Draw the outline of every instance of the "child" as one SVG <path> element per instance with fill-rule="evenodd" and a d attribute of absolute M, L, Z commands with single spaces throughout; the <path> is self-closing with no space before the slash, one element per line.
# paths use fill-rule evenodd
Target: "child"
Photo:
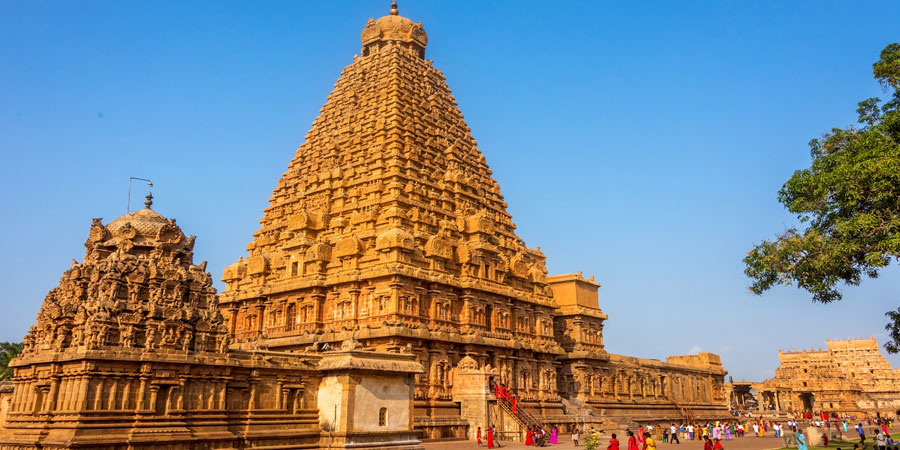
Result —
<path fill-rule="evenodd" d="M 579 433 L 577 428 L 573 430 L 572 437 L 574 444 L 576 447 L 579 445 Z"/>

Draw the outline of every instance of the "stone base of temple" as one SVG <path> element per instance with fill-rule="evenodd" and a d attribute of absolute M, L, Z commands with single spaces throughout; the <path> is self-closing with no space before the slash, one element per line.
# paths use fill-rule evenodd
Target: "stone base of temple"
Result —
<path fill-rule="evenodd" d="M 353 448 L 411 450 L 424 450 L 416 432 L 405 432 L 401 433 L 393 432 L 370 432 L 340 433 L 335 433 L 327 435 L 323 435 L 319 443 L 315 448 L 324 449 L 348 449 Z"/>

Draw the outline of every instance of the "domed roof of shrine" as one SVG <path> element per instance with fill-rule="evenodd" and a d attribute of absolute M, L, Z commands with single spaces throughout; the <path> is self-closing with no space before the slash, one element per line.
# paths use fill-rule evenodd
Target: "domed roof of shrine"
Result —
<path fill-rule="evenodd" d="M 163 241 L 168 242 L 179 241 L 186 236 L 176 224 L 173 219 L 168 219 L 151 209 L 153 196 L 148 194 L 144 209 L 132 212 L 115 219 L 105 226 L 106 230 L 115 238 L 123 238 L 138 242 L 154 242 Z"/>
<path fill-rule="evenodd" d="M 379 42 L 390 41 L 398 41 L 411 44 L 422 49 L 427 46 L 428 40 L 427 35 L 424 30 L 421 23 L 416 23 L 405 17 L 400 16 L 398 10 L 396 0 L 391 4 L 390 14 L 377 19 L 370 19 L 361 34 L 362 46 L 367 47 L 372 44 Z"/>

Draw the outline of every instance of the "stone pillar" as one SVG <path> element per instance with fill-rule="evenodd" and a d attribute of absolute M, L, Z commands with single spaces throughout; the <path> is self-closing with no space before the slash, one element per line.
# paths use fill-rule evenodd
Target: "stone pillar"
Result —
<path fill-rule="evenodd" d="M 252 376 L 250 383 L 250 396 L 248 404 L 248 410 L 252 411 L 253 410 L 257 409 L 256 403 L 257 401 L 257 389 L 258 377 Z"/>
<path fill-rule="evenodd" d="M 238 307 L 232 307 L 228 310 L 231 312 L 231 320 L 229 325 L 230 333 L 233 337 L 236 333 L 236 328 L 238 320 Z"/>
<path fill-rule="evenodd" d="M 77 399 L 78 405 L 77 409 L 80 411 L 86 411 L 88 404 L 88 390 L 90 382 L 90 375 L 81 375 L 79 378 L 79 390 Z"/>
<path fill-rule="evenodd" d="M 216 383 L 217 389 L 218 409 L 224 411 L 226 408 L 226 386 L 224 382 L 220 381 Z"/>
<path fill-rule="evenodd" d="M 117 394 L 119 378 L 118 377 L 111 379 L 111 386 L 109 392 L 108 401 L 105 409 L 111 410 L 115 409 L 115 401 Z"/>
<path fill-rule="evenodd" d="M 264 328 L 266 305 L 262 301 L 256 306 L 257 310 L 257 330 L 258 335 L 262 335 Z"/>
<path fill-rule="evenodd" d="M 287 393 L 284 387 L 284 380 L 278 380 L 276 387 L 275 393 L 276 399 L 276 404 L 275 409 L 280 411 L 285 403 Z"/>
<path fill-rule="evenodd" d="M 13 399 L 11 403 L 10 411 L 19 412 L 22 410 L 22 405 L 24 397 L 25 387 L 24 381 L 15 383 Z"/>
<path fill-rule="evenodd" d="M 136 408 L 139 412 L 145 410 L 145 398 L 147 390 L 147 376 L 140 376 L 140 383 L 137 394 L 137 401 Z"/>
<path fill-rule="evenodd" d="M 150 402 L 149 409 L 155 412 L 157 410 L 157 406 L 158 394 L 159 386 L 155 385 L 150 385 Z"/>
<path fill-rule="evenodd" d="M 124 384 L 122 398 L 121 406 L 120 408 L 124 410 L 128 410 L 132 408 L 130 408 L 130 398 L 132 387 L 132 379 L 128 379 L 124 380 Z"/>
<path fill-rule="evenodd" d="M 55 411 L 56 408 L 57 398 L 59 391 L 60 379 L 58 375 L 54 375 L 51 380 L 51 384 L 49 390 L 48 396 L 46 400 L 46 406 L 44 409 L 45 411 L 50 412 Z"/>
<path fill-rule="evenodd" d="M 392 315 L 398 314 L 401 309 L 400 306 L 400 289 L 403 285 L 401 282 L 393 281 L 390 285 L 390 298 L 389 307 L 387 312 Z"/>
<path fill-rule="evenodd" d="M 105 377 L 99 377 L 97 387 L 95 391 L 94 400 L 92 410 L 100 410 L 102 406 L 102 393 L 105 389 L 106 381 L 107 378 Z"/>

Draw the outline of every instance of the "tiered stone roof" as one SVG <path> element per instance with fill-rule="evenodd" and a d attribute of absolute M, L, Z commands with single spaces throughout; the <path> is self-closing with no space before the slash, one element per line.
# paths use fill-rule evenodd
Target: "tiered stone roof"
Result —
<path fill-rule="evenodd" d="M 223 351 L 228 345 L 227 329 L 223 325 L 210 275 L 205 271 L 205 263 L 193 265 L 194 236 L 187 237 L 172 219 L 167 219 L 152 210 L 149 195 L 146 209 L 127 214 L 103 226 L 102 219 L 94 219 L 85 245 L 86 251 L 84 263 L 75 262 L 61 277 L 59 286 L 48 292 L 35 323 L 24 340 L 26 356 L 53 351 L 115 347 L 140 348 L 157 351 Z"/>
<path fill-rule="evenodd" d="M 443 74 L 423 57 L 428 38 L 421 24 L 397 15 L 394 7 L 391 15 L 369 21 L 362 33 L 363 54 L 343 71 L 321 112 L 275 189 L 252 242 L 247 247 L 250 255 L 225 269 L 223 278 L 228 285 L 222 301 L 252 297 L 285 290 L 286 285 L 297 287 L 359 279 L 390 271 L 456 286 L 473 286 L 538 303 L 549 304 L 544 254 L 538 249 L 528 249 L 518 235 L 499 188 L 447 85 Z"/>

